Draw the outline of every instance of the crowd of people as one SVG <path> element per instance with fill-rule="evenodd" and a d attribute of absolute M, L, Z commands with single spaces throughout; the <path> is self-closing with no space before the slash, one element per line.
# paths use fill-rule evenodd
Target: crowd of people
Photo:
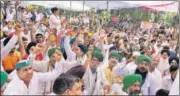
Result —
<path fill-rule="evenodd" d="M 166 26 L 162 25 L 158 28 L 146 29 L 141 28 L 136 24 L 130 24 L 124 21 L 119 22 L 119 26 L 105 25 L 102 24 L 101 20 L 95 20 L 96 23 L 91 24 L 92 22 L 87 14 L 83 14 L 70 20 L 70 19 L 61 16 L 59 10 L 55 7 L 51 9 L 52 14 L 49 16 L 45 16 L 40 10 L 33 8 L 25 8 L 21 7 L 18 9 L 17 16 L 13 13 L 16 11 L 7 7 L 6 12 L 2 13 L 3 17 L 1 20 L 1 73 L 1 94 L 4 95 L 127 95 L 131 96 L 136 95 L 145 95 L 168 96 L 169 92 L 172 96 L 177 94 L 170 91 L 175 90 L 179 91 L 176 86 L 179 81 L 179 54 L 177 53 L 178 29 L 172 26 Z"/>

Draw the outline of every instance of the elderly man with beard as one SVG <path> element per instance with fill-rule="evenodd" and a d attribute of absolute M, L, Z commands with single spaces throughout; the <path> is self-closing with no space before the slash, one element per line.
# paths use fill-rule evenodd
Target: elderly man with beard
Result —
<path fill-rule="evenodd" d="M 162 75 L 165 76 L 169 74 L 168 70 L 170 66 L 169 63 L 169 59 L 170 53 L 168 49 L 164 49 L 161 51 L 161 55 L 159 65 L 158 63 L 157 69 L 160 70 Z"/>
<path fill-rule="evenodd" d="M 124 77 L 123 82 L 123 86 L 122 90 L 128 94 L 130 96 L 137 96 L 141 94 L 141 90 L 140 92 L 141 87 L 142 79 L 141 75 L 137 74 L 131 74 L 133 75 L 128 75 Z"/>
<path fill-rule="evenodd" d="M 158 78 L 154 78 L 149 70 L 150 67 L 152 62 L 151 58 L 149 56 L 145 55 L 141 54 L 143 55 L 138 56 L 136 60 L 137 67 L 134 71 L 134 74 L 138 74 L 142 76 L 142 80 L 141 89 L 143 95 L 155 95 L 155 94 L 157 90 L 156 91 L 157 86 L 156 85 L 156 79 L 160 79 Z"/>
<path fill-rule="evenodd" d="M 38 88 L 40 82 L 46 82 L 54 80 L 62 73 L 61 70 L 63 68 L 58 65 L 60 64 L 55 64 L 55 69 L 51 72 L 42 73 L 34 72 L 32 66 L 31 66 L 29 61 L 25 60 L 23 60 L 19 62 L 16 66 L 16 72 L 17 76 L 7 85 L 7 87 L 4 92 L 3 95 L 38 95 L 39 89 L 38 90 L 39 86 Z"/>

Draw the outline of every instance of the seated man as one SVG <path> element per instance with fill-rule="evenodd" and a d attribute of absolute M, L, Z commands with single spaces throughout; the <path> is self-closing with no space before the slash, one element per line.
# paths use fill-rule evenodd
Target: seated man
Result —
<path fill-rule="evenodd" d="M 140 91 L 141 87 L 140 86 L 142 82 L 142 78 L 141 75 L 137 74 L 132 74 L 134 75 L 128 75 L 124 77 L 123 82 L 123 86 L 122 90 L 128 94 L 128 95 L 133 96 L 140 94 Z"/>
<path fill-rule="evenodd" d="M 46 82 L 54 80 L 62 73 L 60 66 L 59 65 L 61 64 L 55 64 L 55 68 L 52 72 L 48 72 L 44 73 L 34 72 L 34 71 L 31 65 L 30 66 L 30 62 L 26 60 L 24 60 L 20 61 L 16 66 L 16 70 L 15 71 L 17 76 L 15 76 L 13 80 L 8 84 L 3 94 L 6 95 L 38 95 L 38 93 L 40 89 L 38 89 L 39 83 L 44 82 Z M 39 95 L 41 95 L 40 93 Z"/>
<path fill-rule="evenodd" d="M 59 95 L 82 95 L 82 83 L 81 83 L 79 78 L 70 74 L 62 74 L 55 80 L 54 84 L 53 89 L 54 94 Z"/>

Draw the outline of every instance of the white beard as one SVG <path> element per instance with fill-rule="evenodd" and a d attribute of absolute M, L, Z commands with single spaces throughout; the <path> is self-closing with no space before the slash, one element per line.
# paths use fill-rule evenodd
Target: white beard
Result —
<path fill-rule="evenodd" d="M 160 61 L 157 67 L 157 69 L 161 71 L 161 73 L 162 73 L 167 70 L 168 70 L 170 66 L 168 60 L 169 59 L 166 59 L 160 58 Z"/>

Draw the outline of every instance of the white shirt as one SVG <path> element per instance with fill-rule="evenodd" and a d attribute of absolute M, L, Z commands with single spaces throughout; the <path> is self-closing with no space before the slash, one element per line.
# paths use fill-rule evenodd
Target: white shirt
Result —
<path fill-rule="evenodd" d="M 160 71 L 159 71 L 156 67 L 152 73 L 151 71 L 151 75 L 153 79 L 154 83 L 155 86 L 156 84 L 156 87 L 152 90 L 150 90 L 150 93 L 154 95 L 155 95 L 158 90 L 161 89 L 162 83 L 162 76 Z"/>
<path fill-rule="evenodd" d="M 55 80 L 61 73 L 61 69 L 62 69 L 59 65 L 61 64 L 57 64 L 56 63 L 55 68 L 52 72 L 42 73 L 40 73 L 34 72 L 28 88 L 27 87 L 22 80 L 19 79 L 19 77 L 13 78 L 13 80 L 8 84 L 6 89 L 5 90 L 3 94 L 6 95 L 38 95 L 39 88 L 38 85 L 39 87 L 39 82 L 45 82 Z"/>
<path fill-rule="evenodd" d="M 36 18 L 36 22 L 39 22 L 43 17 L 42 13 L 39 13 L 35 12 Z"/>
<path fill-rule="evenodd" d="M 65 51 L 67 56 L 67 60 L 71 61 L 76 60 L 76 53 L 72 51 L 72 49 L 70 43 L 70 37 L 69 36 L 65 36 L 64 45 Z"/>
<path fill-rule="evenodd" d="M 28 34 L 23 33 L 25 32 L 21 32 L 21 36 L 27 38 L 28 39 L 28 43 L 31 42 L 31 35 L 29 30 L 28 33 Z"/>
<path fill-rule="evenodd" d="M 55 28 L 58 29 L 60 28 L 60 20 L 59 16 L 55 16 L 53 13 L 49 18 L 49 24 L 51 29 Z"/>
<path fill-rule="evenodd" d="M 6 22 L 13 21 L 14 19 L 15 14 L 15 10 L 14 9 L 12 13 L 9 12 L 9 10 L 7 10 Z"/>
<path fill-rule="evenodd" d="M 179 69 L 175 80 L 172 86 L 169 94 L 170 96 L 173 95 L 179 95 Z"/>
<path fill-rule="evenodd" d="M 123 63 L 118 63 L 118 65 L 113 68 L 113 71 L 116 75 L 121 76 L 125 76 L 129 74 L 129 69 L 128 71 L 127 65 L 126 65 Z"/>
<path fill-rule="evenodd" d="M 169 92 L 172 86 L 173 82 L 171 78 L 171 75 L 168 75 L 164 77 L 162 83 L 162 88 L 166 90 L 169 90 Z"/>

